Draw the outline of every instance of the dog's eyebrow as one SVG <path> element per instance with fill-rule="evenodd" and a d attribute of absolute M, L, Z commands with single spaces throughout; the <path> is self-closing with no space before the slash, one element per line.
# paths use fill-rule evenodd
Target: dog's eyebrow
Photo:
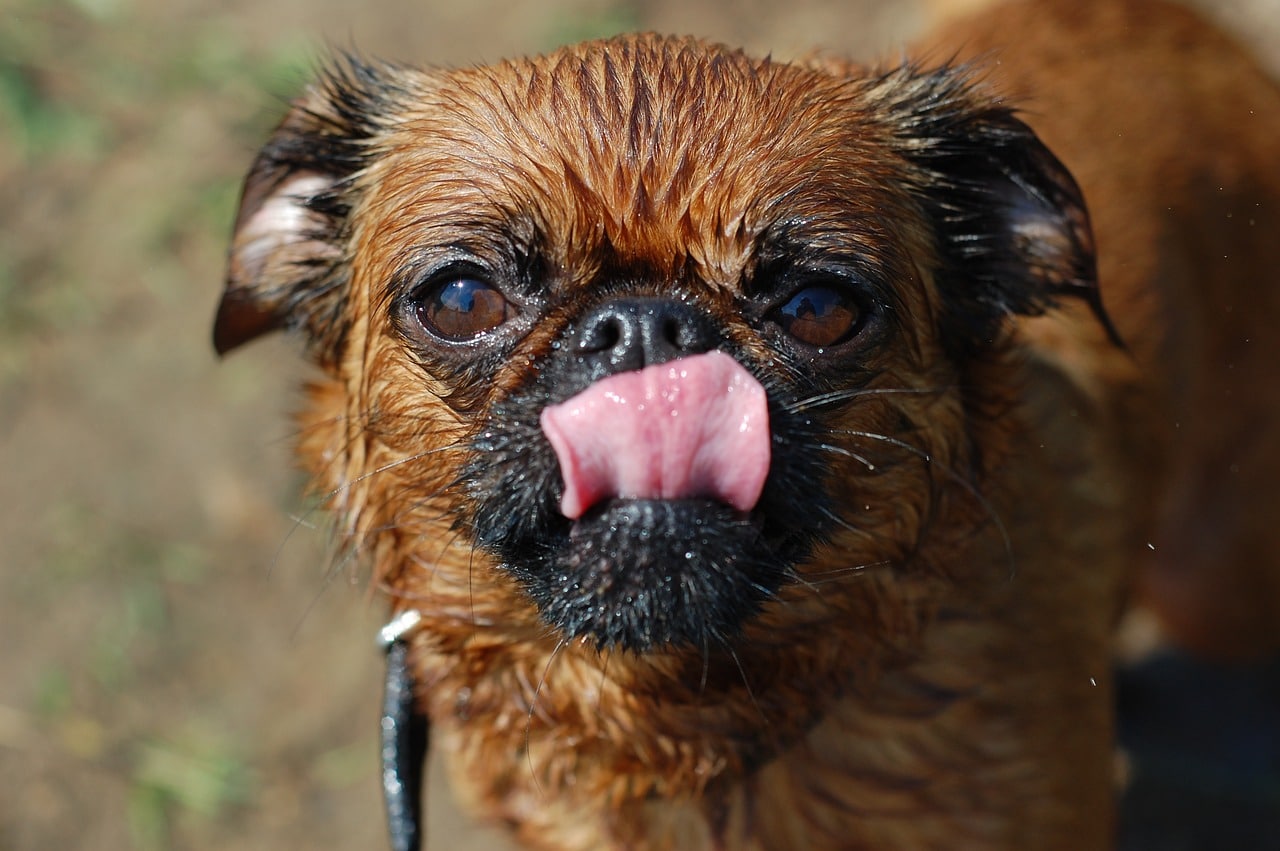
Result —
<path fill-rule="evenodd" d="M 899 281 L 903 274 L 903 262 L 884 250 L 886 243 L 882 238 L 874 240 L 859 235 L 859 226 L 846 222 L 839 223 L 817 222 L 805 217 L 779 221 L 761 235 L 755 254 L 755 274 L 759 276 L 809 270 L 816 272 L 831 271 L 855 280 L 879 302 L 891 307 L 901 307 L 903 299 Z"/>
<path fill-rule="evenodd" d="M 409 294 L 424 278 L 453 264 L 472 264 L 502 278 L 500 283 L 526 296 L 537 296 L 543 292 L 543 269 L 546 259 L 541 236 L 536 226 L 525 224 L 504 224 L 496 218 L 476 217 L 448 223 L 448 241 L 437 244 L 424 244 L 404 259 L 389 278 L 388 288 L 391 299 Z M 508 220 L 528 218 L 517 213 Z"/>

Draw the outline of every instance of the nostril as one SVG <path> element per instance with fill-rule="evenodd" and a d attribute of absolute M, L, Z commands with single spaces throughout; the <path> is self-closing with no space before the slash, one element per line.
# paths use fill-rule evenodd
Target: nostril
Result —
<path fill-rule="evenodd" d="M 622 320 L 618 317 L 611 317 L 610 320 L 603 324 L 600 330 L 600 350 L 609 350 L 618 346 L 626 335 L 622 324 Z"/>
<path fill-rule="evenodd" d="M 662 339 L 673 346 L 676 350 L 682 350 L 685 346 L 683 341 L 682 324 L 675 316 L 667 316 L 663 318 L 660 332 Z"/>
<path fill-rule="evenodd" d="M 580 339 L 579 349 L 588 352 L 602 352 L 614 349 L 621 343 L 626 335 L 622 323 L 622 319 L 616 315 L 608 315 L 598 318 L 585 329 Z"/>

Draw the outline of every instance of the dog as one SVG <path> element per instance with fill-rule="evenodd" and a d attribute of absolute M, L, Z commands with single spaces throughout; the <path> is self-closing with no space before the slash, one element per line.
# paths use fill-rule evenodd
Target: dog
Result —
<path fill-rule="evenodd" d="M 412 627 L 397 636 L 413 712 L 428 718 L 462 802 L 533 849 L 1103 849 L 1114 843 L 1112 632 L 1134 599 L 1158 613 L 1171 640 L 1217 658 L 1263 657 L 1280 649 L 1280 558 L 1277 543 L 1280 387 L 1269 372 L 1280 357 L 1280 91 L 1237 47 L 1186 11 L 1147 0 L 1014 4 L 952 28 L 916 62 L 876 68 L 826 58 L 782 63 L 691 39 L 629 35 L 484 67 L 430 71 L 344 57 L 304 93 L 258 156 L 245 183 L 214 340 L 220 353 L 282 327 L 299 335 L 320 371 L 301 417 L 300 453 L 347 543 Z"/>

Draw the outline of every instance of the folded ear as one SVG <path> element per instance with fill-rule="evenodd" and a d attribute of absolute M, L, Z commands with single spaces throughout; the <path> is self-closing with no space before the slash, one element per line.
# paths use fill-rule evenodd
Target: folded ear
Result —
<path fill-rule="evenodd" d="M 347 293 L 349 217 L 357 198 L 353 178 L 374 154 L 380 123 L 393 113 L 390 105 L 403 94 L 396 69 L 386 66 L 371 66 L 350 57 L 326 71 L 296 102 L 255 160 L 245 181 L 230 252 L 226 285 L 216 316 L 213 335 L 215 348 L 221 354 L 277 328 L 304 329 L 322 362 L 336 358 L 345 334 L 344 306 Z"/>
<path fill-rule="evenodd" d="M 1094 242 L 1083 195 L 1070 173 L 1008 106 L 975 83 L 971 71 L 953 66 L 925 72 L 907 65 L 880 78 L 874 88 L 892 122 L 890 130 L 901 153 L 918 171 L 917 192 L 934 230 L 941 262 L 936 281 L 944 302 L 944 340 L 959 353 L 976 350 L 994 341 L 1009 314 L 1040 315 L 1064 297 L 1083 298 L 1114 342 L 1120 341 L 1103 309 L 1097 283 Z"/>

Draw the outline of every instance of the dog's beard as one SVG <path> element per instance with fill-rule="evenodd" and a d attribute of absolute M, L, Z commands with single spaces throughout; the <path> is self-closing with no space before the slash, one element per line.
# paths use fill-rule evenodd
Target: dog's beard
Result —
<path fill-rule="evenodd" d="M 478 544 L 492 553 L 520 581 L 546 622 L 568 639 L 586 638 L 602 649 L 619 648 L 639 653 L 667 646 L 709 648 L 729 640 L 778 590 L 821 537 L 833 512 L 821 483 L 824 472 L 817 446 L 822 427 L 811 417 L 797 417 L 776 401 L 770 402 L 771 446 L 774 462 L 758 504 L 747 514 L 714 499 L 607 499 L 572 521 L 559 512 L 560 473 L 555 454 L 538 424 L 543 408 L 568 396 L 544 372 L 535 383 L 495 404 L 473 445 L 473 459 L 463 473 L 471 503 L 466 520 Z M 795 395 L 776 385 L 768 391 L 771 401 Z"/>
<path fill-rule="evenodd" d="M 587 634 L 603 647 L 618 646 L 638 652 L 665 645 L 703 645 L 719 639 L 752 614 L 783 581 L 785 570 L 761 535 L 755 523 L 721 503 L 708 500 L 612 500 L 572 523 L 568 535 L 553 541 L 548 558 L 537 564 L 512 564 L 546 620 L 571 637 Z"/>

